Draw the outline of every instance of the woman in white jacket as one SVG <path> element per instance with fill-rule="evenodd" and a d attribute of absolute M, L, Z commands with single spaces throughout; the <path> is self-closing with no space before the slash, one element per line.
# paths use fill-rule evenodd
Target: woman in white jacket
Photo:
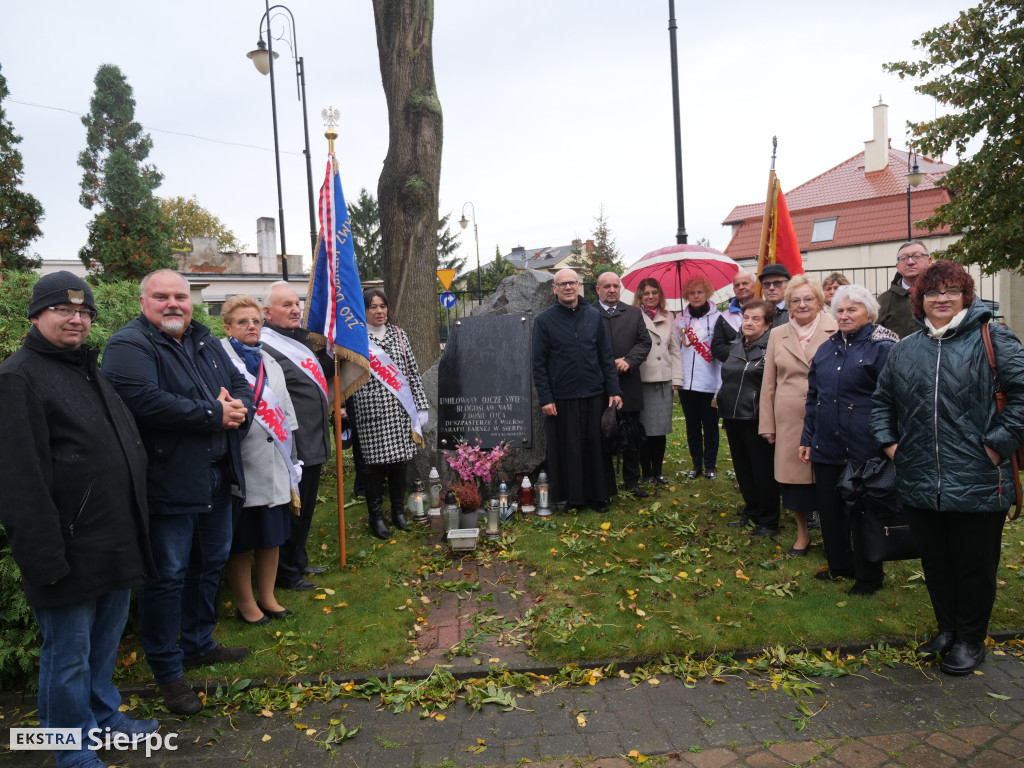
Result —
<path fill-rule="evenodd" d="M 718 412 L 712 403 L 721 384 L 721 363 L 712 356 L 710 347 L 714 329 L 720 315 L 719 309 L 709 300 L 714 290 L 711 280 L 702 275 L 693 275 L 683 284 L 683 296 L 689 303 L 674 321 L 680 350 L 684 383 L 679 393 L 686 424 L 688 446 L 694 467 L 686 474 L 691 480 L 702 474 L 709 479 L 715 479 L 719 441 Z"/>
<path fill-rule="evenodd" d="M 282 368 L 273 357 L 261 349 L 262 306 L 251 296 L 238 295 L 229 298 L 221 309 L 227 339 L 220 340 L 231 359 L 244 373 L 255 391 L 257 415 L 241 445 L 246 494 L 241 511 L 237 516 L 226 572 L 228 582 L 235 596 L 236 613 L 241 621 L 250 625 L 264 625 L 274 618 L 282 618 L 293 614 L 277 601 L 274 593 L 280 545 L 288 539 L 291 529 L 291 514 L 289 506 L 296 477 L 294 444 L 290 435 L 298 426 Z M 255 555 L 258 598 L 253 595 L 250 552 Z"/>
<path fill-rule="evenodd" d="M 662 472 L 666 443 L 666 436 L 672 432 L 673 392 L 680 389 L 683 382 L 679 346 L 676 340 L 673 314 L 666 309 L 664 295 L 657 280 L 648 278 L 640 281 L 632 303 L 641 309 L 652 341 L 651 350 L 640 368 L 644 406 L 639 418 L 646 431 L 646 439 L 641 450 L 641 467 L 645 483 L 667 485 L 668 481 Z"/>

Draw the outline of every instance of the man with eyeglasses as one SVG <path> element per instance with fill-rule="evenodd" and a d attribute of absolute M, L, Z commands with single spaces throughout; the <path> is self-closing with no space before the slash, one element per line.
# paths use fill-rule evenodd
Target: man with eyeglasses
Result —
<path fill-rule="evenodd" d="M 96 367 L 98 352 L 84 343 L 97 313 L 90 285 L 73 273 L 62 271 L 41 277 L 34 286 L 28 312 L 32 325 L 21 348 L 0 365 L 0 400 L 5 406 L 5 434 L 0 446 L 0 515 L 22 576 L 21 584 L 44 639 L 39 658 L 39 725 L 49 728 L 82 728 L 82 748 L 54 752 L 57 766 L 104 766 L 86 744 L 88 730 L 109 728 L 137 743 L 160 727 L 156 720 L 134 720 L 122 714 L 120 693 L 111 681 L 119 642 L 127 620 L 131 590 L 154 571 L 147 534 L 146 456 L 131 414 Z"/>
<path fill-rule="evenodd" d="M 789 316 L 785 300 L 785 290 L 792 276 L 789 271 L 783 264 L 769 264 L 763 268 L 759 277 L 762 290 L 762 297 L 776 306 L 776 317 L 772 324 L 773 328 L 781 326 L 788 322 Z"/>
<path fill-rule="evenodd" d="M 611 343 L 598 309 L 579 299 L 580 281 L 576 271 L 564 268 L 555 275 L 553 290 L 558 301 L 536 317 L 533 330 L 532 366 L 534 383 L 546 422 L 547 438 L 546 465 L 551 484 L 550 497 L 554 503 L 573 509 L 588 505 L 596 511 L 606 511 L 614 483 L 605 461 L 601 431 L 601 417 L 608 407 L 622 408 L 620 385 Z"/>
<path fill-rule="evenodd" d="M 897 253 L 897 273 L 893 279 L 890 288 L 878 296 L 880 309 L 877 324 L 895 332 L 902 338 L 920 329 L 911 314 L 910 291 L 917 279 L 931 264 L 932 260 L 927 248 L 923 242 L 916 238 L 901 245 Z"/>
<path fill-rule="evenodd" d="M 198 714 L 203 705 L 185 678 L 183 669 L 239 660 L 248 655 L 247 647 L 224 647 L 212 637 L 217 623 L 217 596 L 221 572 L 228 558 L 232 536 L 232 494 L 245 498 L 240 444 L 250 425 L 254 409 L 253 390 L 206 326 L 194 320 L 189 283 L 172 270 L 159 270 L 144 277 L 140 284 L 140 315 L 114 334 L 105 347 L 102 370 L 134 415 L 149 459 L 147 475 L 151 545 L 157 569 L 139 591 L 140 634 L 148 663 L 168 709 L 180 715 Z"/>

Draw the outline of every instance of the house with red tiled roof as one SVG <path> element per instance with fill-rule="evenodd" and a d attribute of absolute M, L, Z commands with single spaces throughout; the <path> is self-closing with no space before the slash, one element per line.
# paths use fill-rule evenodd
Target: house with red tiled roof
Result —
<path fill-rule="evenodd" d="M 942 177 L 954 166 L 922 156 L 915 156 L 922 178 L 918 186 L 911 188 L 908 183 L 913 161 L 908 152 L 891 148 L 887 123 L 887 105 L 880 103 L 873 107 L 873 139 L 865 142 L 865 150 L 784 194 L 807 271 L 811 271 L 893 266 L 898 246 L 908 239 L 908 187 L 910 191 L 911 236 L 925 241 L 931 251 L 943 248 L 960 238 L 946 227 L 932 232 L 912 224 L 931 216 L 935 208 L 950 200 L 950 194 L 942 185 Z M 724 253 L 738 261 L 756 260 L 761 232 L 764 202 L 736 206 L 722 224 L 733 226 L 732 238 Z"/>

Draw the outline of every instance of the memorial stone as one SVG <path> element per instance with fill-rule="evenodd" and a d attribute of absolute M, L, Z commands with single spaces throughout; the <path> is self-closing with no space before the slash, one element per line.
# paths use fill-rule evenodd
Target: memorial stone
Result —
<path fill-rule="evenodd" d="M 531 374 L 531 318 L 525 315 L 493 315 L 463 318 L 453 324 L 451 335 L 438 365 L 437 446 L 439 450 L 452 449 L 458 440 L 481 441 L 486 449 L 506 441 L 516 448 L 531 448 L 532 419 Z"/>

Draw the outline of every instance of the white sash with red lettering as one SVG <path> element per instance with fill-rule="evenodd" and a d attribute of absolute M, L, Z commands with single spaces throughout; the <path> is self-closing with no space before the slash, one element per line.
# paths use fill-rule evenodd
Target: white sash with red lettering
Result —
<path fill-rule="evenodd" d="M 326 400 L 328 400 L 328 387 L 326 377 L 322 368 L 314 353 L 301 343 L 287 336 L 276 331 L 265 324 L 261 331 L 261 341 L 268 343 L 275 349 L 282 353 L 291 362 L 317 384 Z"/>
<path fill-rule="evenodd" d="M 260 400 L 257 404 L 254 419 L 270 436 L 279 452 L 283 457 L 289 472 L 290 484 L 297 493 L 301 474 L 301 461 L 293 465 L 292 454 L 293 435 L 288 423 L 287 415 L 277 396 L 264 380 Z M 255 377 L 249 372 L 241 361 L 232 356 L 232 362 L 245 377 L 251 387 L 255 390 L 257 382 Z"/>
<path fill-rule="evenodd" d="M 370 372 L 385 388 L 389 392 L 395 396 L 406 411 L 409 417 L 413 431 L 422 439 L 422 429 L 413 396 L 407 380 L 402 372 L 385 352 L 370 338 L 369 343 Z"/>

